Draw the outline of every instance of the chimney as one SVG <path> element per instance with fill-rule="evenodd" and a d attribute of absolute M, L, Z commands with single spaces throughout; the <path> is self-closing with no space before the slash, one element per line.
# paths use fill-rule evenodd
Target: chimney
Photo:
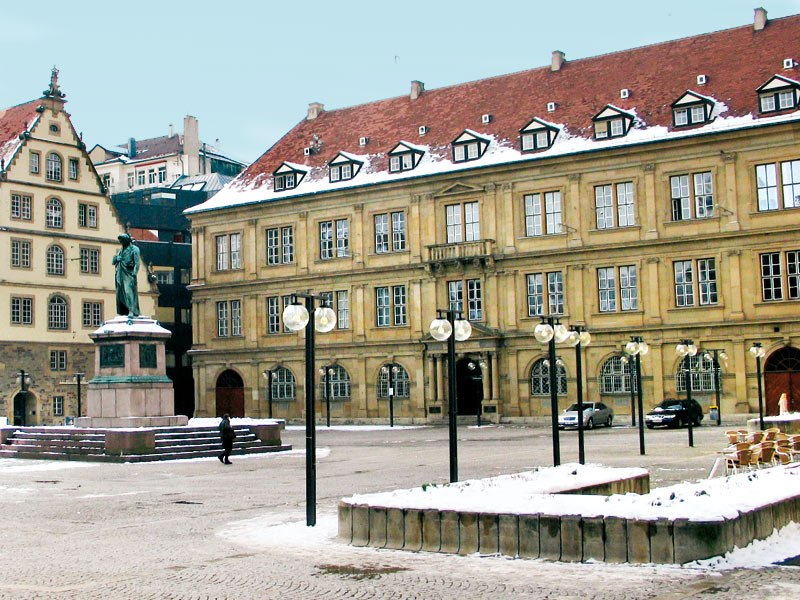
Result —
<path fill-rule="evenodd" d="M 313 120 L 317 118 L 320 114 L 324 112 L 324 104 L 317 102 L 313 102 L 308 104 L 307 120 Z"/>
<path fill-rule="evenodd" d="M 184 129 L 183 152 L 187 159 L 187 170 L 186 175 L 192 176 L 200 173 L 200 148 L 198 120 L 194 116 L 188 115 L 184 117 Z"/>
<path fill-rule="evenodd" d="M 754 22 L 753 27 L 754 31 L 759 31 L 764 29 L 767 23 L 767 11 L 763 7 L 759 7 L 754 9 Z"/>
<path fill-rule="evenodd" d="M 169 126 L 169 135 L 168 137 L 170 138 L 174 136 L 174 127 L 172 123 L 170 123 Z"/>
<path fill-rule="evenodd" d="M 560 71 L 565 61 L 565 54 L 561 51 L 557 50 L 552 52 L 551 63 L 551 72 Z"/>
<path fill-rule="evenodd" d="M 129 158 L 134 158 L 136 155 L 136 140 L 132 137 L 130 137 L 128 143 L 128 154 Z"/>
<path fill-rule="evenodd" d="M 414 80 L 411 82 L 410 99 L 415 100 L 420 97 L 420 96 L 424 91 L 424 83 L 420 81 Z"/>

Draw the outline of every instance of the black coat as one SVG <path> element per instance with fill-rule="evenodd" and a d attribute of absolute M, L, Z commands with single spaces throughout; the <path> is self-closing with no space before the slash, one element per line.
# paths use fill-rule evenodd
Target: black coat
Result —
<path fill-rule="evenodd" d="M 231 424 L 229 419 L 224 419 L 219 423 L 219 428 L 221 439 L 223 444 L 228 444 L 232 443 L 235 437 L 235 432 Z"/>

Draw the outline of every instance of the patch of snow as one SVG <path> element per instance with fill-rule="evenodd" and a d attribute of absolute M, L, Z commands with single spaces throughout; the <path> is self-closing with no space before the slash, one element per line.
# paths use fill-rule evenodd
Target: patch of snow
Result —
<path fill-rule="evenodd" d="M 216 534 L 229 541 L 251 546 L 285 548 L 294 548 L 308 546 L 315 547 L 333 544 L 338 532 L 338 520 L 336 515 L 319 515 L 315 526 L 309 528 L 301 515 L 293 513 L 270 513 L 260 517 L 229 523 Z"/>
<path fill-rule="evenodd" d="M 41 472 L 52 471 L 61 471 L 66 469 L 77 468 L 96 467 L 97 463 L 88 463 L 76 461 L 62 461 L 58 460 L 50 461 L 35 460 L 29 459 L 0 459 L 0 472 L 5 473 Z"/>
<path fill-rule="evenodd" d="M 397 426 L 391 427 L 388 425 L 332 425 L 330 428 L 319 424 L 315 427 L 317 432 L 328 431 L 383 431 L 421 429 L 430 426 Z M 292 425 L 285 428 L 288 431 L 305 431 L 305 425 Z"/>
<path fill-rule="evenodd" d="M 683 566 L 724 571 L 741 568 L 753 569 L 769 566 L 793 557 L 800 556 L 800 524 L 790 523 L 778 531 L 774 530 L 771 536 L 763 540 L 755 540 L 743 549 L 736 548 L 723 556 L 714 557 L 710 559 L 688 563 Z"/>

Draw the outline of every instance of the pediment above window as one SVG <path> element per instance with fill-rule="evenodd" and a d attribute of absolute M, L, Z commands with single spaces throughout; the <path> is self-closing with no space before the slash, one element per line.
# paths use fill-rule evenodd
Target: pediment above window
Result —
<path fill-rule="evenodd" d="M 329 170 L 329 177 L 331 182 L 343 181 L 353 179 L 358 173 L 363 165 L 363 161 L 345 152 L 339 152 L 333 159 L 328 162 Z"/>
<path fill-rule="evenodd" d="M 491 141 L 470 130 L 466 130 L 451 142 L 453 150 L 453 162 L 465 162 L 480 159 L 488 148 Z"/>
<path fill-rule="evenodd" d="M 389 172 L 398 172 L 412 170 L 418 165 L 425 153 L 424 149 L 416 145 L 406 142 L 401 141 L 393 149 L 388 152 L 389 158 Z"/>
<path fill-rule="evenodd" d="M 307 170 L 298 165 L 286 162 L 283 162 L 280 167 L 273 172 L 273 190 L 277 192 L 292 189 L 298 186 L 307 173 Z"/>
<path fill-rule="evenodd" d="M 683 95 L 674 102 L 671 106 L 673 110 L 673 125 L 676 127 L 681 127 L 702 124 L 711 121 L 712 112 L 714 108 L 715 102 L 712 98 L 687 90 Z"/>
<path fill-rule="evenodd" d="M 756 90 L 759 96 L 759 107 L 761 112 L 774 112 L 798 108 L 800 104 L 800 82 L 788 78 L 780 75 L 775 75 Z"/>
<path fill-rule="evenodd" d="M 465 194 L 469 194 L 484 193 L 484 188 L 468 184 L 457 182 L 446 187 L 434 195 L 435 197 L 450 196 Z"/>
<path fill-rule="evenodd" d="M 593 117 L 594 127 L 594 135 L 595 139 L 603 139 L 626 136 L 633 124 L 635 119 L 634 115 L 615 106 L 608 104 L 603 110 Z"/>
<path fill-rule="evenodd" d="M 549 148 L 554 142 L 560 130 L 558 126 L 555 125 L 538 118 L 535 118 L 520 130 L 520 147 L 523 152 L 530 152 L 542 150 Z"/>

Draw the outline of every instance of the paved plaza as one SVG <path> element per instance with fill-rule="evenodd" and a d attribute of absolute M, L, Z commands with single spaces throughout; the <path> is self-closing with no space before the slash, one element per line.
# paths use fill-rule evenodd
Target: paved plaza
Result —
<path fill-rule="evenodd" d="M 278 455 L 232 456 L 233 464 L 225 467 L 215 459 L 138 464 L 81 464 L 14 460 L 0 460 L 0 509 L 4 517 L 3 541 L 0 545 L 0 599 L 279 599 L 389 598 L 393 599 L 566 598 L 716 598 L 800 598 L 800 567 L 786 567 L 717 571 L 672 567 L 558 563 L 487 556 L 457 556 L 348 547 L 335 538 L 337 501 L 344 496 L 446 482 L 448 475 L 447 427 L 382 430 L 318 430 L 318 526 L 312 530 L 297 524 L 305 520 L 305 479 L 304 431 L 290 426 L 283 437 L 295 450 Z M 613 466 L 647 466 L 654 487 L 707 476 L 717 452 L 724 444 L 724 426 L 695 429 L 695 448 L 688 448 L 686 431 L 647 431 L 647 456 L 638 455 L 638 431 L 625 425 L 587 432 L 587 460 Z M 459 471 L 461 481 L 552 465 L 550 429 L 544 425 L 469 427 L 459 427 Z M 562 431 L 562 463 L 576 460 L 577 433 Z"/>

